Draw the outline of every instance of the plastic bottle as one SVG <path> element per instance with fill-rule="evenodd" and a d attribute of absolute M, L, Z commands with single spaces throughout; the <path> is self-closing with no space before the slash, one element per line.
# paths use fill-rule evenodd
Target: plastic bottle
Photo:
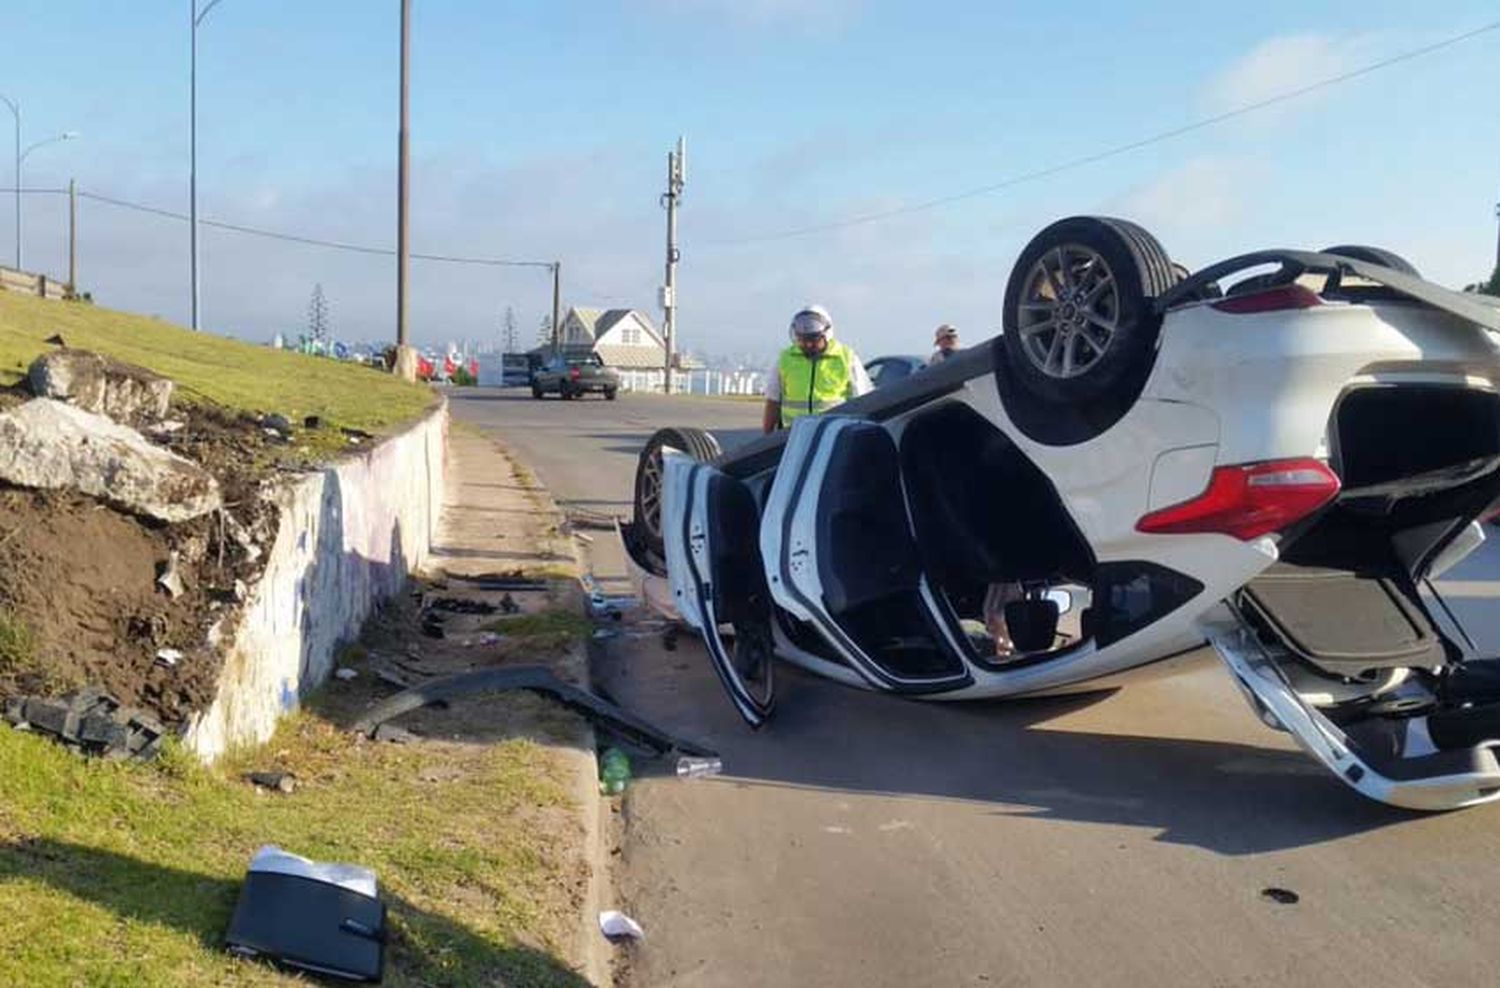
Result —
<path fill-rule="evenodd" d="M 722 762 L 720 758 L 714 757 L 680 756 L 677 761 L 676 773 L 679 778 L 691 779 L 719 775 L 722 770 Z"/>
<path fill-rule="evenodd" d="M 623 792 L 631 777 L 631 769 L 628 756 L 618 748 L 610 747 L 603 752 L 600 759 L 600 784 L 601 792 L 607 795 L 615 795 Z"/>

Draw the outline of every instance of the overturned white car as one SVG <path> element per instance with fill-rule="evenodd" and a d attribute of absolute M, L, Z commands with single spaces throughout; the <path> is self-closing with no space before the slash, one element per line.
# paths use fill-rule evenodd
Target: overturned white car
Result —
<path fill-rule="evenodd" d="M 1500 502 L 1500 307 L 1430 284 L 1398 256 L 1371 247 L 1259 251 L 1186 274 L 1145 230 L 1121 220 L 1077 216 L 1048 226 L 1021 253 L 1006 288 L 1003 334 L 927 371 L 726 455 L 699 430 L 662 430 L 641 453 L 633 522 L 621 529 L 645 597 L 698 630 L 737 710 L 754 726 L 771 715 L 776 657 L 850 684 L 937 700 L 1026 695 L 1075 689 L 1212 643 L 1256 713 L 1365 795 L 1400 806 L 1441 810 L 1500 798 L 1500 658 L 1479 655 L 1428 581 L 1483 541 L 1478 520 Z"/>

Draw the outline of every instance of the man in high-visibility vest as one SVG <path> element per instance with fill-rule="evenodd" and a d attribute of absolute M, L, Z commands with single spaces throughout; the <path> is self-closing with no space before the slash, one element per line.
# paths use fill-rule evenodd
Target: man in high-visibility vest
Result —
<path fill-rule="evenodd" d="M 792 344 L 781 353 L 776 365 L 767 376 L 762 432 L 769 433 L 781 428 L 788 428 L 798 416 L 823 412 L 849 399 L 870 392 L 873 387 L 865 368 L 853 349 L 833 338 L 833 323 L 826 309 L 815 304 L 798 311 L 792 319 L 790 330 Z"/>

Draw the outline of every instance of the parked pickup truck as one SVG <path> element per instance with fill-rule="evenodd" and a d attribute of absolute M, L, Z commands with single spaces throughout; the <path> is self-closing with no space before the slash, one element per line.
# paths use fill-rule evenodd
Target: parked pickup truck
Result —
<path fill-rule="evenodd" d="M 574 357 L 554 357 L 533 372 L 531 385 L 533 397 L 540 400 L 547 393 L 556 393 L 565 400 L 590 392 L 602 393 L 607 400 L 615 400 L 620 384 L 620 377 L 617 371 L 605 365 L 597 353 Z"/>

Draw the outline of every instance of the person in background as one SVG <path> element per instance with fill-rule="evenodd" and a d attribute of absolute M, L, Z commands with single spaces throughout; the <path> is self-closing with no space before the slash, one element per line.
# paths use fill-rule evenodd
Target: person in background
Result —
<path fill-rule="evenodd" d="M 763 433 L 770 433 L 780 428 L 788 428 L 797 417 L 808 414 L 819 414 L 851 398 L 868 393 L 873 387 L 865 368 L 853 349 L 833 338 L 833 321 L 825 308 L 812 305 L 797 311 L 790 324 L 791 345 L 784 350 L 767 377 L 763 415 Z"/>
<path fill-rule="evenodd" d="M 928 361 L 928 366 L 934 366 L 955 355 L 959 348 L 959 338 L 958 329 L 946 323 L 939 326 L 935 332 L 934 343 L 935 349 Z"/>

